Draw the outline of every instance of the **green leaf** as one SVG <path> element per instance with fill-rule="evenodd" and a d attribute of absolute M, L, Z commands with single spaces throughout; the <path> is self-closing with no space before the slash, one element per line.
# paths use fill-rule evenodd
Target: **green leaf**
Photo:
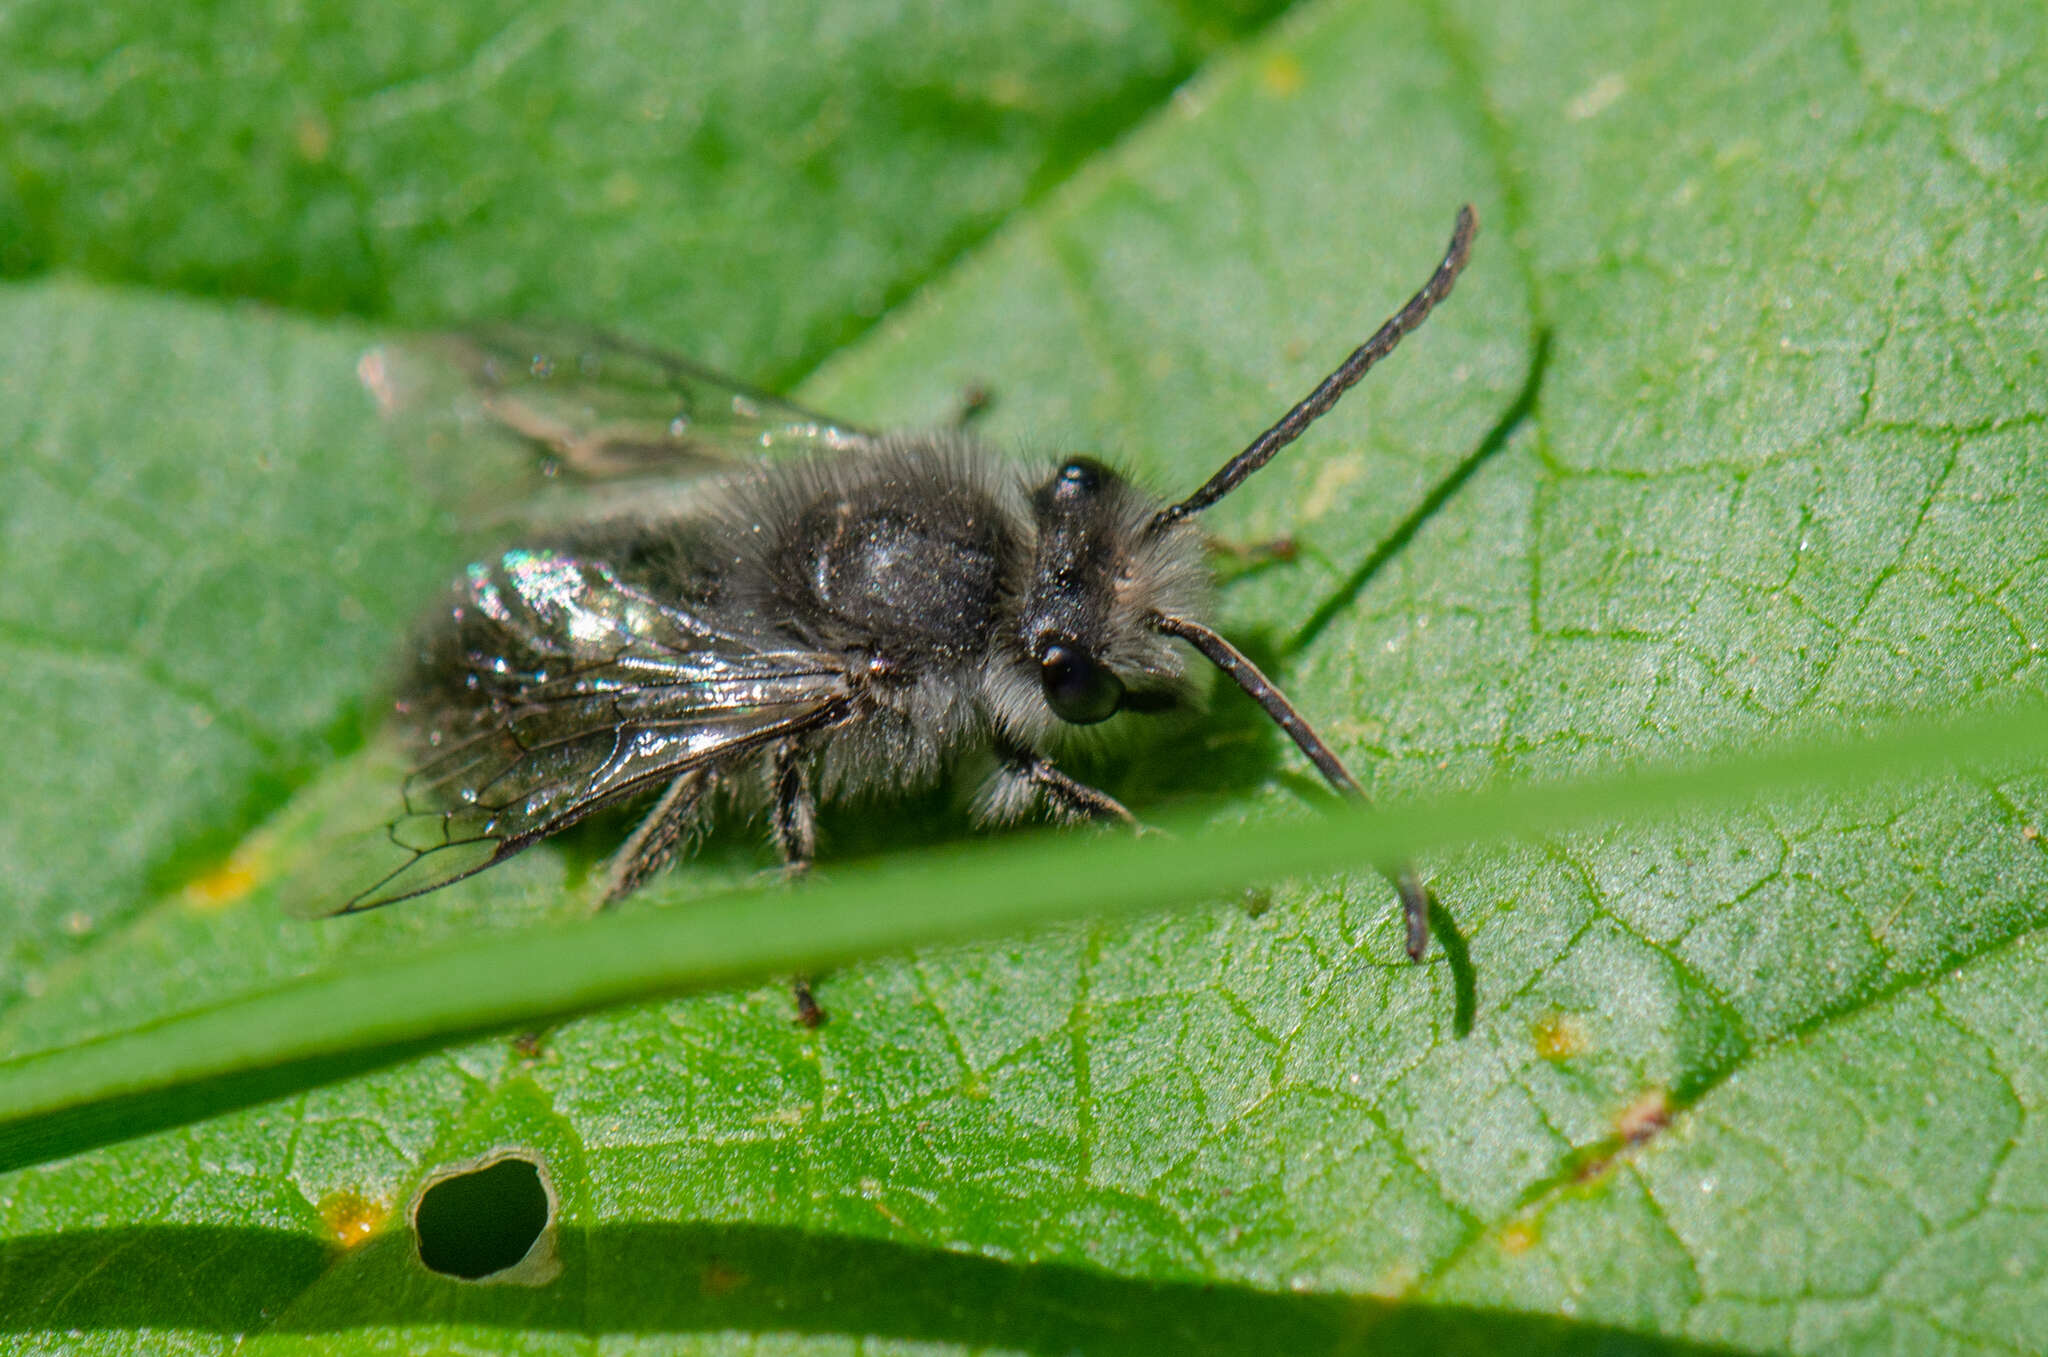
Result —
<path fill-rule="evenodd" d="M 103 279 L 428 325 L 502 316 L 583 319 L 687 339 L 702 356 L 767 377 L 790 376 L 860 331 L 948 260 L 1143 115 L 1204 56 L 1271 14 L 1273 0 L 947 7 L 798 0 L 773 6 L 604 4 L 579 8 L 441 4 L 430 14 L 241 1 L 195 9 L 26 3 L 0 17 L 0 147 L 11 183 L 0 181 L 0 271 L 78 268 Z"/>
<path fill-rule="evenodd" d="M 802 394 L 870 423 L 937 420 L 973 382 L 995 387 L 992 440 L 1103 449 L 1167 489 L 1191 485 L 1283 409 L 1422 278 L 1463 198 L 1487 223 L 1471 273 L 1436 320 L 1308 436 L 1210 517 L 1233 539 L 1294 532 L 1300 558 L 1232 581 L 1222 615 L 1385 802 L 1623 767 L 2039 691 L 2047 576 L 2048 274 L 2048 20 L 2037 7 L 1537 7 L 1310 5 L 1233 47 L 1250 16 L 1022 9 L 940 19 L 846 5 L 764 20 L 623 13 L 8 12 L 0 88 L 0 269 L 73 272 L 0 290 L 0 737 L 11 812 L 0 821 L 0 1053 L 57 1060 L 447 948 L 488 956 L 576 913 L 597 833 L 375 918 L 303 925 L 275 912 L 276 875 L 389 782 L 369 733 L 405 620 L 464 550 L 447 512 L 468 471 L 384 443 L 348 374 L 375 325 L 519 312 L 612 321 L 772 379 L 832 355 Z M 853 965 L 823 978 L 828 1027 L 794 1030 L 781 986 L 642 1004 L 568 1022 L 534 1041 L 472 1040 L 241 1111 L 0 1176 L 0 1328 L 46 1345 L 80 1329 L 99 1350 L 272 1347 L 1150 1350 L 2037 1349 L 2044 1345 L 2043 781 L 2008 769 L 1776 800 L 1600 833 L 1548 834 L 1426 860 L 1452 928 L 1426 966 L 1406 965 L 1386 889 L 1362 870 L 1278 884 L 1257 912 L 1222 903 Z M 1224 693 L 1206 721 L 1083 770 L 1186 838 L 1284 868 L 1315 798 L 1286 742 Z M 544 1162 L 560 1202 L 557 1282 L 468 1288 L 417 1268 L 402 1209 L 435 1173 L 512 1145 Z M 944 803 L 829 818 L 836 856 L 907 847 L 901 920 L 943 903 Z M 653 936 L 763 861 L 737 831 L 619 922 Z M 334 1024 L 356 1058 L 429 1030 L 420 1013 L 355 1004 Z"/>

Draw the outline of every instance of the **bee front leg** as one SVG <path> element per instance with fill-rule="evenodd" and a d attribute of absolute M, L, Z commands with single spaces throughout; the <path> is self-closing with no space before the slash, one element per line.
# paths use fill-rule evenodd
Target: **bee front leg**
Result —
<path fill-rule="evenodd" d="M 774 837 L 784 863 L 785 876 L 791 880 L 800 879 L 808 870 L 816 854 L 816 803 L 810 784 L 809 767 L 801 741 L 787 739 L 774 747 L 770 765 L 771 815 Z M 797 1022 L 810 1029 L 820 1026 L 827 1017 L 812 995 L 809 976 L 797 975 L 791 979 Z"/>
<path fill-rule="evenodd" d="M 984 820 L 1014 819 L 1029 804 L 1042 798 L 1055 816 L 1068 822 L 1117 820 L 1137 831 L 1143 828 L 1132 812 L 1109 794 L 1072 778 L 1035 751 L 1019 748 L 1001 750 L 1003 763 L 983 797 Z"/>

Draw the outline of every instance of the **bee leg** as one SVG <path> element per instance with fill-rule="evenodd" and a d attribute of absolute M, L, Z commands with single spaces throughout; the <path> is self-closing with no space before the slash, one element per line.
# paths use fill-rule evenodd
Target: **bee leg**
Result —
<path fill-rule="evenodd" d="M 808 870 L 816 852 L 816 804 L 809 780 L 809 769 L 802 743 L 796 740 L 785 740 L 774 748 L 770 769 L 772 829 L 788 880 L 800 879 Z M 807 1028 L 816 1028 L 826 1020 L 826 1015 L 813 996 L 808 975 L 797 975 L 791 979 L 797 1022 Z"/>
<path fill-rule="evenodd" d="M 809 769 L 802 745 L 797 740 L 785 740 L 774 747 L 771 763 L 772 825 L 776 844 L 788 872 L 794 876 L 807 870 L 816 854 L 816 806 L 809 779 Z"/>
<path fill-rule="evenodd" d="M 1412 866 L 1404 864 L 1390 873 L 1403 910 L 1406 936 L 1405 940 L 1406 950 L 1411 960 L 1420 961 L 1428 947 L 1431 899 L 1428 887 Z"/>
<path fill-rule="evenodd" d="M 674 778 L 653 808 L 606 865 L 607 886 L 598 908 L 607 909 L 639 888 L 647 879 L 670 861 L 688 843 L 700 826 L 700 813 L 711 779 L 708 770 L 697 769 Z"/>
<path fill-rule="evenodd" d="M 1008 754 L 1004 774 L 1022 782 L 1045 799 L 1056 814 L 1069 821 L 1088 820 L 1118 820 L 1136 831 L 1143 828 L 1133 813 L 1107 793 L 1078 781 L 1035 752 L 1019 749 Z"/>

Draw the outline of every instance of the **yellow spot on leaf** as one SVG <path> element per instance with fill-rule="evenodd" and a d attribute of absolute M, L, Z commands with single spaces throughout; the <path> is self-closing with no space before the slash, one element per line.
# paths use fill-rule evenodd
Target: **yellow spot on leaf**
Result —
<path fill-rule="evenodd" d="M 1533 1219 L 1519 1219 L 1508 1223 L 1500 1232 L 1499 1239 L 1503 1251 L 1511 1255 L 1519 1255 L 1528 1251 L 1540 1242 L 1541 1234 L 1538 1223 Z"/>
<path fill-rule="evenodd" d="M 1419 1272 L 1411 1264 L 1398 1264 L 1367 1281 L 1364 1289 L 1367 1294 L 1389 1300 L 1397 1300 L 1411 1295 L 1421 1279 Z M 1311 1291 L 1316 1288 L 1304 1278 L 1295 1289 Z"/>
<path fill-rule="evenodd" d="M 1304 72 L 1298 60 L 1291 53 L 1277 52 L 1266 57 L 1259 67 L 1260 82 L 1268 93 L 1282 97 L 1291 96 L 1300 90 L 1304 82 Z"/>
<path fill-rule="evenodd" d="M 238 849 L 223 863 L 189 882 L 183 891 L 188 904 L 204 909 L 217 909 L 238 902 L 265 880 L 265 865 L 253 854 Z"/>
<path fill-rule="evenodd" d="M 1299 518 L 1303 521 L 1313 521 L 1329 511 L 1337 495 L 1345 488 L 1364 474 L 1365 464 L 1363 459 L 1355 456 L 1335 458 L 1325 462 L 1319 470 L 1300 507 Z"/>
<path fill-rule="evenodd" d="M 604 182 L 601 190 L 606 206 L 613 209 L 622 209 L 634 205 L 642 196 L 642 187 L 638 178 L 625 170 L 613 172 Z"/>
<path fill-rule="evenodd" d="M 1596 80 L 1594 84 L 1570 101 L 1566 109 L 1567 117 L 1574 121 L 1588 120 L 1604 111 L 1627 92 L 1627 82 L 1619 73 L 1608 73 Z"/>
<path fill-rule="evenodd" d="M 326 120 L 316 115 L 308 114 L 298 119 L 294 131 L 294 141 L 299 155 L 307 162 L 317 164 L 325 161 L 331 149 L 333 138 L 332 128 Z"/>
<path fill-rule="evenodd" d="M 1032 102 L 1032 87 L 1029 81 L 1014 71 L 998 73 L 991 77 L 985 87 L 985 94 L 989 101 L 998 107 L 1009 109 L 1023 108 Z"/>
<path fill-rule="evenodd" d="M 1558 1013 L 1548 1013 L 1535 1022 L 1532 1034 L 1536 1053 L 1546 1061 L 1560 1062 L 1584 1053 L 1589 1043 L 1583 1026 L 1574 1016 Z"/>
<path fill-rule="evenodd" d="M 353 1190 L 344 1189 L 329 1193 L 320 1199 L 317 1209 L 332 1243 L 343 1250 L 351 1250 L 365 1242 L 379 1230 L 390 1213 L 386 1206 L 368 1200 Z"/>

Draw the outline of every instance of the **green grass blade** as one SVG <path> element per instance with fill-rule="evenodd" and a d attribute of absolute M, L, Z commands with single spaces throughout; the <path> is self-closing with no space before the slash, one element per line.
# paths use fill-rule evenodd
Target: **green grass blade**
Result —
<path fill-rule="evenodd" d="M 1875 735 L 1793 743 L 1698 763 L 1621 771 L 1554 784 L 1512 785 L 1323 819 L 1254 825 L 1195 838 L 1163 835 L 972 845 L 841 870 L 814 889 L 747 899 L 743 909 L 724 896 L 691 907 L 611 916 L 441 946 L 368 969 L 323 973 L 142 1028 L 0 1064 L 0 1169 L 19 1167 L 313 1085 L 457 1038 L 638 1000 L 811 971 L 926 944 L 1200 901 L 1268 878 L 1417 856 L 1510 836 L 1542 834 L 1803 790 L 1849 788 L 1983 764 L 2037 763 L 2048 756 L 2048 709 L 2031 706 L 1958 720 L 1903 723 Z"/>

